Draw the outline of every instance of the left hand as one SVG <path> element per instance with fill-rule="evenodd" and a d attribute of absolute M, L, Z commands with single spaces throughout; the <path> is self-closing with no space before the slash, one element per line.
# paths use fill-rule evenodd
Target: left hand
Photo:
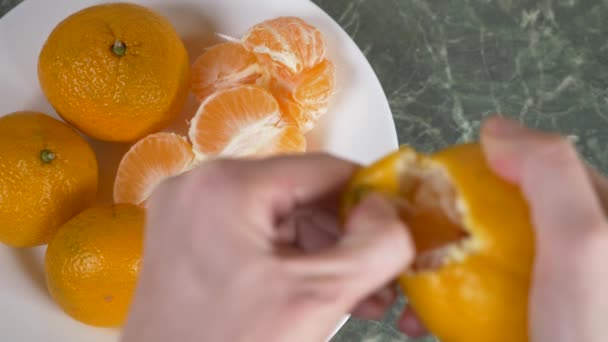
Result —
<path fill-rule="evenodd" d="M 155 192 L 149 202 L 142 272 L 123 337 L 124 342 L 143 341 L 321 341 L 326 339 L 342 315 L 353 310 L 368 317 L 382 314 L 395 297 L 394 290 L 389 290 L 388 284 L 410 264 L 415 253 L 406 228 L 391 205 L 379 196 L 371 195 L 355 209 L 344 228 L 340 228 L 337 207 L 339 195 L 356 167 L 352 164 L 329 156 L 309 155 L 298 157 L 284 157 L 254 161 L 211 161 L 188 173 L 165 182 Z"/>

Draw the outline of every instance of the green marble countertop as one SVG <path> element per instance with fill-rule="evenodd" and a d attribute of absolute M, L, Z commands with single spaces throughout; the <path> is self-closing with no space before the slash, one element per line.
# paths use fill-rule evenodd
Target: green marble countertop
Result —
<path fill-rule="evenodd" d="M 498 112 L 515 117 L 531 126 L 558 131 L 571 137 L 586 159 L 604 172 L 608 171 L 608 26 L 608 0 L 365 0 L 313 0 L 336 20 L 353 38 L 367 57 L 378 76 L 390 102 L 400 141 L 425 151 L 432 151 L 451 144 L 476 138 L 480 120 L 490 114 Z M 351 319 L 332 341 L 409 341 L 394 328 L 394 322 L 403 304 L 403 298 L 380 322 Z M 0 17 L 14 6 L 22 0 L 0 0 Z"/>

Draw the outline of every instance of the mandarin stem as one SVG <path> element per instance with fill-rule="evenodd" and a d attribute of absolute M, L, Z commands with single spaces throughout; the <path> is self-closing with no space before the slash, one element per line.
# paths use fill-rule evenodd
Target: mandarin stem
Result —
<path fill-rule="evenodd" d="M 116 40 L 112 46 L 112 50 L 114 53 L 115 54 L 120 57 L 124 56 L 126 52 L 126 45 L 120 40 Z"/>
<path fill-rule="evenodd" d="M 40 156 L 41 160 L 45 163 L 49 163 L 55 159 L 55 153 L 47 149 L 45 149 L 40 152 Z"/>

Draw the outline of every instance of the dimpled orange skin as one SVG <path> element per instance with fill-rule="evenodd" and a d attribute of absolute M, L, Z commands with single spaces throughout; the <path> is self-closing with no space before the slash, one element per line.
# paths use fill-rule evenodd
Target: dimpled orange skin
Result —
<path fill-rule="evenodd" d="M 117 327 L 123 324 L 129 308 L 142 261 L 143 237 L 145 214 L 144 209 L 130 204 L 116 204 L 111 206 L 95 207 L 86 210 L 65 224 L 49 244 L 45 258 L 45 268 L 48 288 L 52 297 L 65 312 L 77 320 L 90 325 L 104 327 Z"/>
<path fill-rule="evenodd" d="M 143 6 L 121 3 L 92 6 L 73 14 L 56 26 L 45 43 L 39 56 L 38 71 L 39 82 L 46 97 L 61 117 L 89 136 L 105 141 L 131 142 L 164 128 L 180 113 L 188 94 L 190 73 L 187 51 L 171 24 L 161 16 Z M 127 47 L 123 56 L 118 56 L 111 48 L 118 39 Z"/>
<path fill-rule="evenodd" d="M 527 301 L 534 250 L 534 239 L 527 206 L 518 189 L 498 178 L 487 166 L 480 146 L 476 143 L 453 146 L 430 156 L 419 156 L 419 158 L 429 158 L 445 168 L 462 201 L 467 209 L 464 218 L 465 227 L 479 243 L 477 250 L 469 254 L 461 261 L 449 262 L 442 267 L 428 271 L 404 273 L 398 280 L 411 304 L 429 330 L 443 342 L 528 342 Z M 349 210 L 361 197 L 357 195 L 363 188 L 398 197 L 400 181 L 397 165 L 402 154 L 417 153 L 408 148 L 403 148 L 375 164 L 358 172 L 354 177 L 345 195 L 345 210 Z M 419 227 L 411 227 L 416 245 L 428 243 L 420 239 L 432 239 L 432 236 L 414 233 L 425 229 L 425 223 L 420 221 L 415 223 Z"/>
<path fill-rule="evenodd" d="M 30 247 L 46 243 L 61 225 L 94 202 L 97 193 L 98 181 L 98 167 L 95 154 L 86 141 L 75 131 L 66 124 L 41 113 L 31 112 L 19 112 L 0 117 L 0 242 L 16 247 Z M 44 163 L 40 154 L 44 149 L 54 153 L 53 160 Z"/>

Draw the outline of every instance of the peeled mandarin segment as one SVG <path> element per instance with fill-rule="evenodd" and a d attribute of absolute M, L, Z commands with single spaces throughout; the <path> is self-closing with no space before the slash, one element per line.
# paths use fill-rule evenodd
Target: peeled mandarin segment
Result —
<path fill-rule="evenodd" d="M 234 138 L 230 143 L 220 154 L 220 156 L 233 157 L 263 157 L 284 154 L 301 153 L 306 151 L 306 142 L 305 138 L 298 128 L 294 126 L 286 126 L 282 127 L 274 126 L 267 126 L 262 128 L 252 128 L 250 132 L 244 133 Z"/>
<path fill-rule="evenodd" d="M 313 129 L 316 122 L 310 114 L 311 113 L 294 101 L 292 100 L 290 96 L 282 96 L 275 94 L 277 100 L 279 104 L 280 109 L 283 116 L 283 121 L 289 124 L 296 126 L 302 133 L 306 133 Z"/>
<path fill-rule="evenodd" d="M 417 253 L 413 268 L 400 277 L 400 282 L 411 304 L 427 328 L 442 341 L 527 341 L 527 300 L 534 249 L 534 238 L 526 203 L 517 188 L 497 177 L 486 164 L 481 147 L 476 143 L 453 146 L 429 156 L 421 155 L 409 148 L 404 148 L 361 170 L 355 175 L 344 196 L 343 209 L 346 214 L 369 192 L 382 192 L 395 203 L 415 242 Z"/>
<path fill-rule="evenodd" d="M 241 43 L 227 42 L 218 44 L 208 49 L 207 51 L 197 58 L 192 67 L 192 90 L 194 94 L 199 100 L 203 100 L 212 93 L 217 90 L 229 88 L 237 85 L 248 84 L 256 84 L 265 80 L 264 73 L 254 54 L 243 47 Z"/>
<path fill-rule="evenodd" d="M 193 162 L 194 156 L 191 145 L 182 137 L 172 133 L 160 132 L 148 136 L 137 142 L 124 156 L 119 165 L 114 186 L 114 203 L 128 203 L 143 206 L 155 187 L 167 178 L 177 175 L 189 169 Z"/>
<path fill-rule="evenodd" d="M 305 70 L 299 75 L 293 77 L 289 80 L 280 81 L 276 80 L 271 83 L 271 89 L 278 101 L 284 114 L 296 121 L 303 133 L 310 131 L 316 124 L 321 116 L 326 113 L 331 99 L 335 91 L 335 65 L 328 60 L 325 60 L 311 69 Z"/>
<path fill-rule="evenodd" d="M 294 41 L 294 45 L 298 48 L 300 57 L 303 63 L 304 69 L 309 69 L 320 63 L 325 58 L 326 52 L 326 44 L 322 33 L 315 27 L 298 18 L 294 18 L 291 22 L 287 23 L 287 29 Z"/>
<path fill-rule="evenodd" d="M 223 155 L 236 157 L 262 154 L 279 149 L 283 146 L 292 146 L 285 141 L 293 140 L 290 126 L 284 122 L 280 112 L 278 103 L 271 93 L 261 87 L 253 86 L 238 86 L 233 88 L 217 92 L 210 96 L 202 103 L 190 124 L 189 136 L 195 152 L 200 155 Z"/>
<path fill-rule="evenodd" d="M 311 69 L 304 71 L 300 76 L 292 91 L 293 99 L 299 104 L 308 109 L 322 112 L 326 111 L 329 102 L 335 90 L 335 67 L 333 63 L 328 60 L 325 60 Z"/>
<path fill-rule="evenodd" d="M 251 131 L 255 132 L 255 126 L 275 126 L 280 120 L 277 101 L 268 92 L 261 88 L 252 86 L 239 86 L 231 89 L 219 91 L 210 96 L 202 103 L 190 124 L 189 136 L 197 153 L 214 155 L 220 153 L 235 139 L 240 135 Z"/>
<path fill-rule="evenodd" d="M 283 127 L 271 137 L 269 142 L 261 146 L 255 153 L 256 156 L 268 156 L 284 154 L 302 153 L 306 151 L 306 140 L 304 136 L 296 126 L 288 126 Z"/>
<path fill-rule="evenodd" d="M 256 25 L 250 29 L 243 39 L 245 47 L 254 52 L 263 64 L 270 68 L 275 76 L 282 78 L 301 73 L 305 69 L 311 68 L 321 62 L 325 57 L 326 49 L 323 37 L 319 30 L 296 17 L 279 17 Z"/>

